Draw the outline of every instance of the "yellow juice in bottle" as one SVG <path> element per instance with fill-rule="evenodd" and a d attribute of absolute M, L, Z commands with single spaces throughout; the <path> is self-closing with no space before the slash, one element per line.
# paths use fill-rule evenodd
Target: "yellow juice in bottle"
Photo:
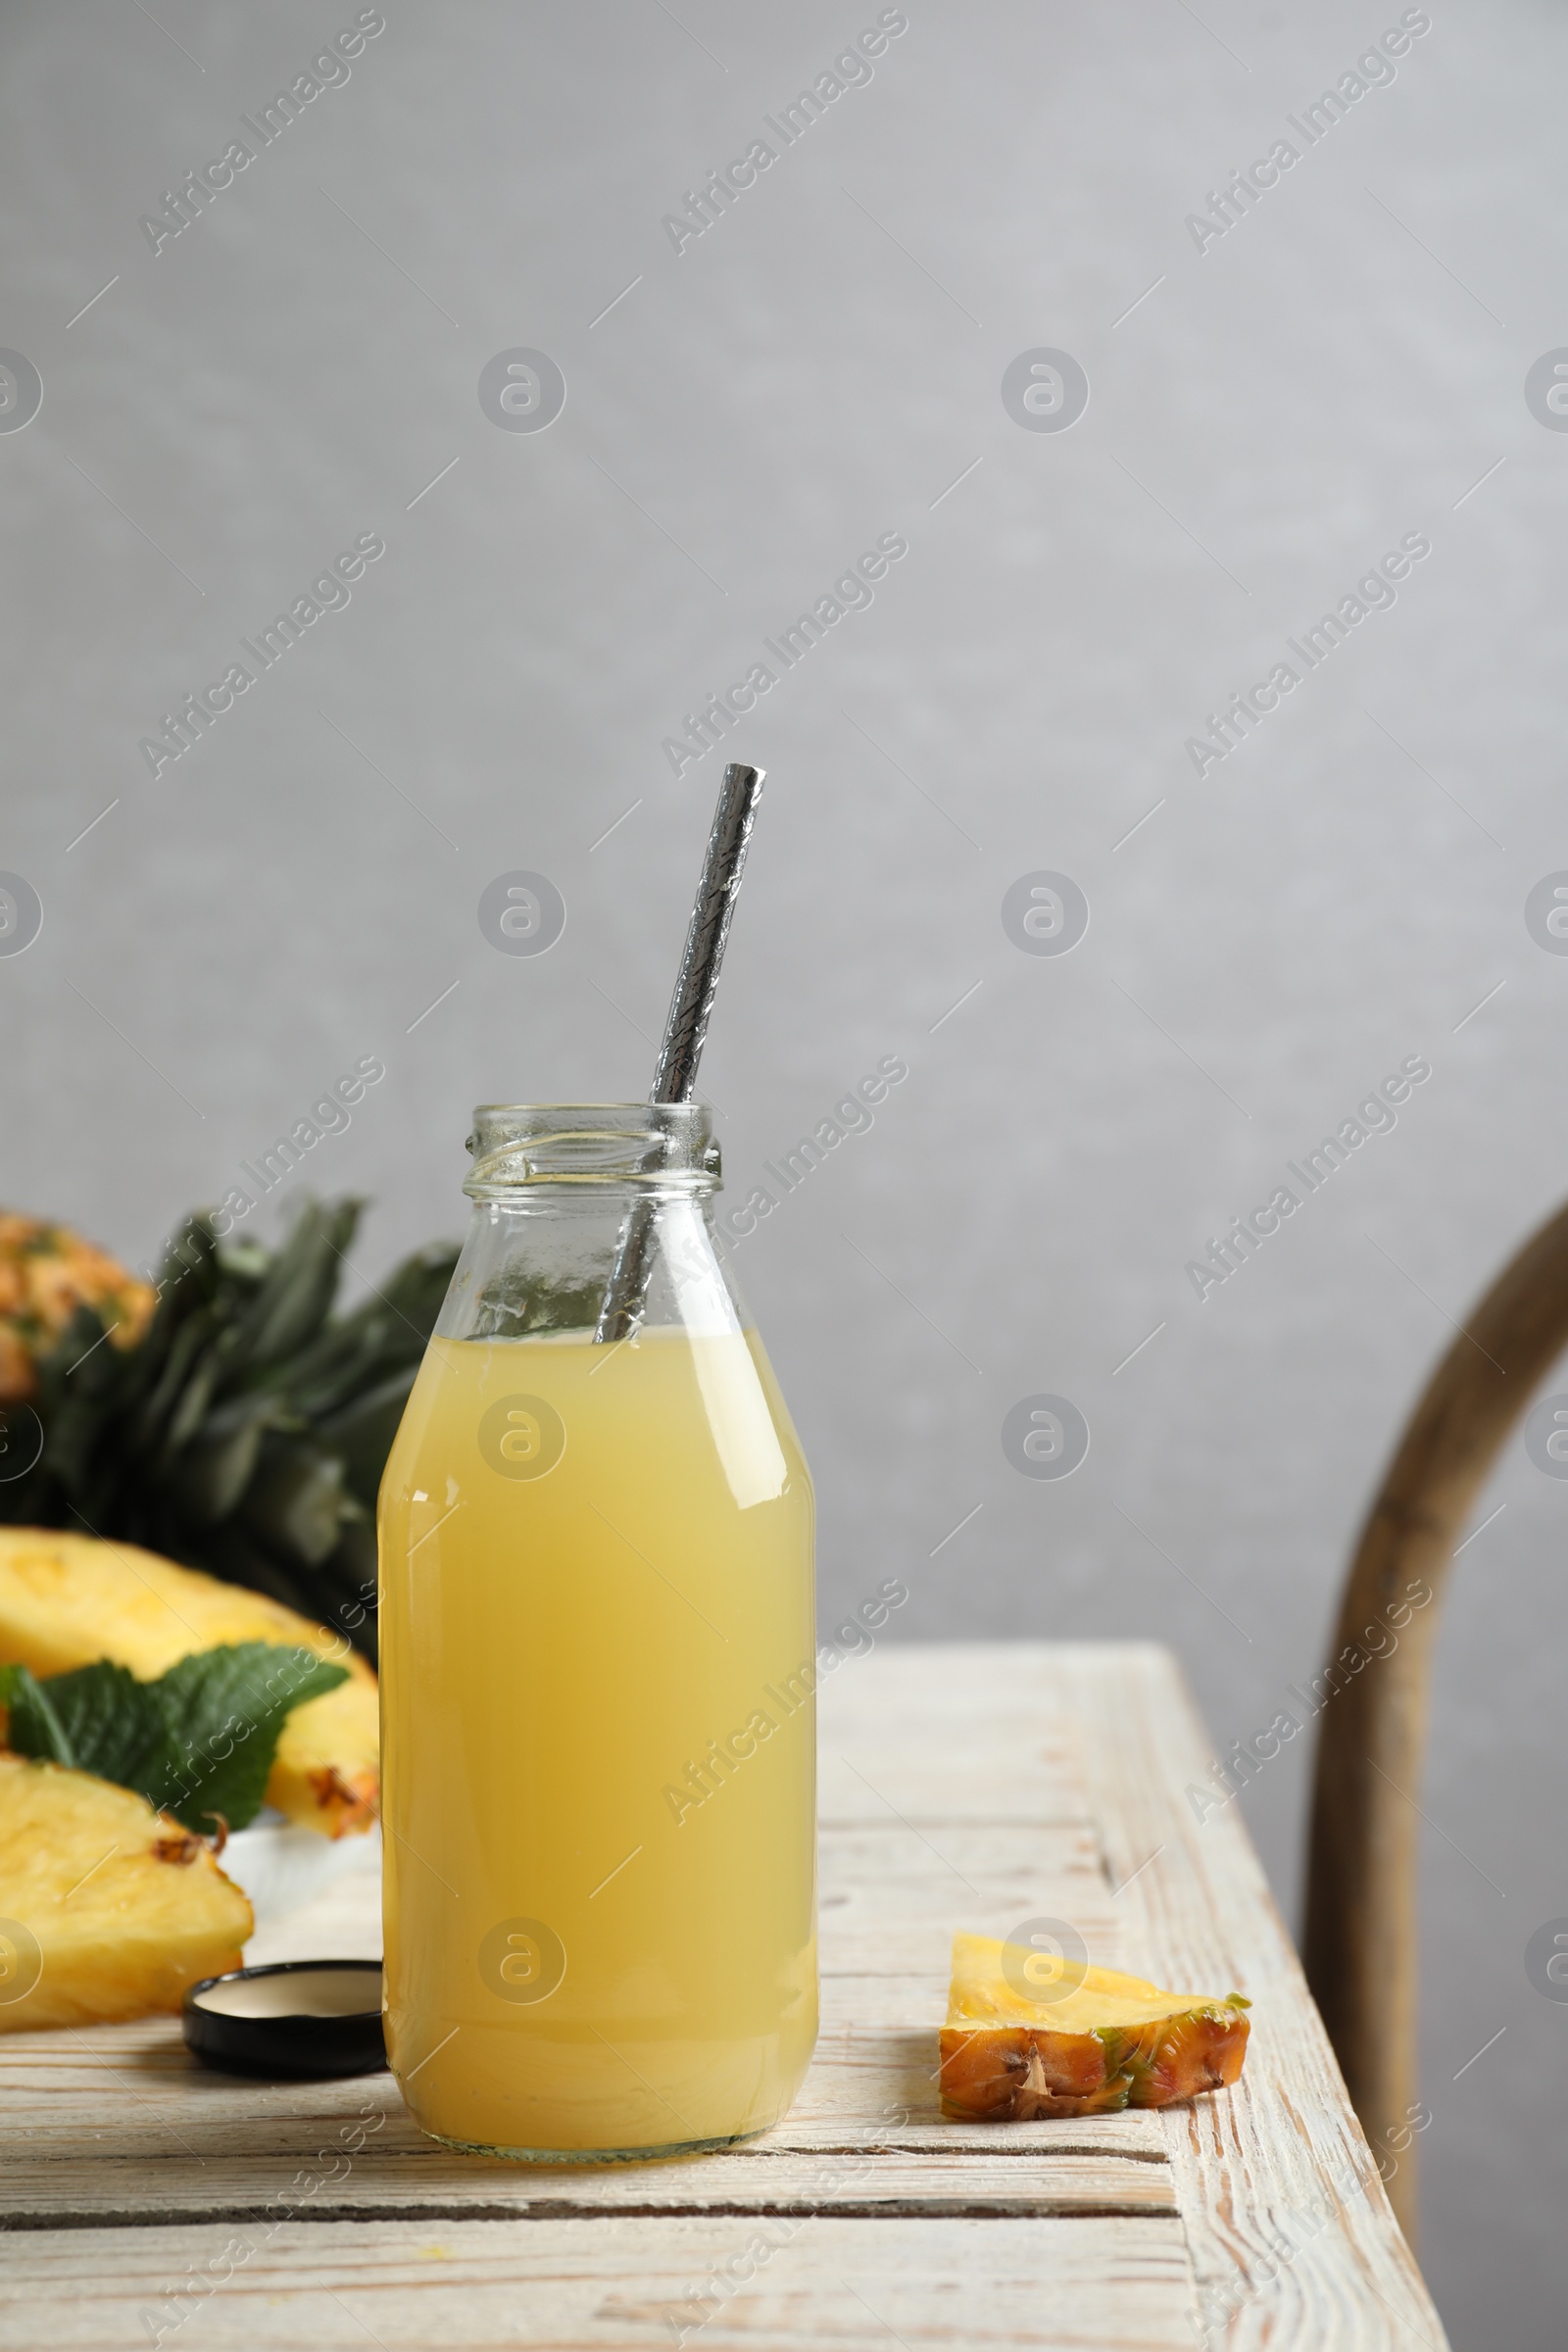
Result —
<path fill-rule="evenodd" d="M 418 2124 L 451 2143 L 520 2155 L 612 2156 L 730 2141 L 776 2122 L 802 2081 L 815 2038 L 813 1494 L 802 1454 L 756 1332 L 721 1324 L 708 1331 L 651 1324 L 627 1344 L 596 1345 L 590 1330 L 431 1341 L 384 1475 L 380 1522 L 387 2034 L 390 2062 Z"/>

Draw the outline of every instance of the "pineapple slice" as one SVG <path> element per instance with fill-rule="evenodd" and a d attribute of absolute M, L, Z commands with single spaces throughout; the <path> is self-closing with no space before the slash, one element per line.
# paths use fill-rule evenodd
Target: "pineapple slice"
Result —
<path fill-rule="evenodd" d="M 136 1547 L 51 1529 L 0 1528 L 0 1663 L 23 1663 L 40 1678 L 107 1657 L 151 1681 L 191 1652 L 253 1640 L 306 1648 L 346 1667 L 350 1680 L 292 1710 L 283 1724 L 267 1791 L 269 1801 L 291 1820 L 334 1838 L 371 1827 L 379 1798 L 378 1694 L 374 1673 L 357 1653 L 342 1654 L 341 1640 L 269 1597 L 212 1578 Z"/>
<path fill-rule="evenodd" d="M 940 2037 L 942 2111 L 955 2120 L 1025 2120 L 1173 2104 L 1239 2079 L 1250 2027 L 1239 1993 L 1220 2000 L 1169 1992 L 1135 1977 L 1056 1960 L 1042 1970 L 1042 1955 L 1026 1947 L 960 1932 L 954 1937 L 949 2013 Z M 1052 1965 L 1062 1987 L 1058 1998 L 1029 1999 L 1014 1986 L 1033 1981 L 1050 1990 Z"/>
<path fill-rule="evenodd" d="M 221 1872 L 205 1842 L 132 1792 L 87 1774 L 0 1753 L 0 1899 L 8 1916 L 0 1922 L 0 2033 L 129 2019 L 155 2012 L 177 2012 L 189 1984 L 238 1966 L 254 1924 L 249 1900 Z"/>

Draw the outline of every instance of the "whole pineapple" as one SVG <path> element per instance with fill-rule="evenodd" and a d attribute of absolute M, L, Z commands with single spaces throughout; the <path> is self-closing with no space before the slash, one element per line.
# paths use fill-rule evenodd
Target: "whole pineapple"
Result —
<path fill-rule="evenodd" d="M 153 1287 L 135 1277 L 100 1249 L 65 1227 L 0 1210 L 0 1406 L 31 1398 L 37 1388 L 36 1358 L 60 1339 L 80 1304 L 97 1309 L 114 1347 L 128 1348 L 142 1338 L 157 1303 Z"/>
<path fill-rule="evenodd" d="M 46 1314 L 29 1287 L 0 1328 L 0 1404 L 24 1397 L 42 1423 L 42 1452 L 27 1474 L 0 1482 L 0 1522 L 72 1528 L 134 1544 L 271 1595 L 303 1614 L 341 1628 L 373 1658 L 375 1573 L 374 1506 L 380 1472 L 456 1261 L 456 1249 L 438 1245 L 411 1256 L 353 1312 L 335 1317 L 332 1308 L 363 1202 L 306 1203 L 281 1249 L 218 1240 L 206 1215 L 193 1215 L 167 1245 L 157 1284 L 149 1288 L 62 1229 L 0 1218 L 0 1236 L 14 1228 L 51 1237 L 51 1257 L 81 1271 L 74 1296 L 41 1286 L 53 1308 Z M 19 1245 L 0 1277 L 41 1255 Z"/>

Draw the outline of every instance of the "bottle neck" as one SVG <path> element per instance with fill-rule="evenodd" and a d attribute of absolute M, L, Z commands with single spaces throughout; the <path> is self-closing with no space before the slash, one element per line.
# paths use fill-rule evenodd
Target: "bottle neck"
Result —
<path fill-rule="evenodd" d="M 605 1341 L 662 1325 L 707 1335 L 746 1329 L 750 1317 L 719 1256 L 710 1204 L 719 1180 L 718 1155 L 703 1105 L 484 1106 L 475 1116 L 472 1169 L 465 1187 L 474 1203 L 470 1229 L 435 1333 L 447 1339 L 502 1340 L 570 1334 Z M 628 1295 L 627 1269 L 634 1257 L 637 1280 Z"/>

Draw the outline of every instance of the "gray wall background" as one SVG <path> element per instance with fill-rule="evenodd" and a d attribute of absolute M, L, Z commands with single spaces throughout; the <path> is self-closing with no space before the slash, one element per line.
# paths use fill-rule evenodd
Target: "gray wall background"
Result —
<path fill-rule="evenodd" d="M 706 1066 L 736 1201 L 879 1055 L 904 1054 L 910 1076 L 737 1254 L 818 1478 L 825 1618 L 897 1571 L 913 1592 L 888 1637 L 1141 1635 L 1177 1646 L 1220 1743 L 1250 1733 L 1322 1659 L 1346 1553 L 1399 1419 L 1479 1287 L 1565 1190 L 1561 959 L 1526 931 L 1526 893 L 1568 861 L 1560 764 L 1568 444 L 1526 408 L 1526 368 L 1568 337 L 1561 131 L 1568 24 L 1544 4 L 1434 0 L 1431 29 L 1239 225 L 1200 254 L 1184 219 L 1399 19 L 1400 9 L 1158 0 L 1086 10 L 909 0 L 907 32 L 706 235 L 675 255 L 661 220 L 878 16 L 875 6 L 636 0 L 560 7 L 386 3 L 386 31 L 187 229 L 154 256 L 137 220 L 317 55 L 353 7 L 67 4 L 8 14 L 3 82 L 4 342 L 41 370 L 42 412 L 0 444 L 9 684 L 1 859 L 42 898 L 42 935 L 0 968 L 6 1200 L 62 1214 L 136 1257 L 368 1053 L 388 1072 L 301 1177 L 373 1195 L 364 1268 L 462 1223 L 463 1137 L 475 1100 L 641 1096 L 718 777 L 719 754 L 674 777 L 660 744 L 887 530 L 909 555 L 743 722 L 734 745 L 772 775 Z M 1514 1447 L 1483 1507 L 1445 1627 L 1426 1811 L 1426 2263 L 1457 2342 L 1515 2352 L 1560 2341 L 1568 2016 L 1526 1981 L 1528 1936 L 1563 1912 L 1564 1487 Z M 1434 1075 L 1243 1273 L 1199 1304 L 1183 1263 L 1408 1054 Z M 365 531 L 388 552 L 184 760 L 149 776 L 137 740 Z M 1198 778 L 1183 743 L 1408 531 L 1433 553 L 1242 749 Z M 1067 1395 L 1092 1427 L 1089 1459 L 1059 1484 L 1017 1476 L 999 1442 L 1007 1408 L 1036 1391 Z M 549 955 L 498 955 L 474 915 L 484 885 L 517 867 L 549 875 L 569 917 Z M 1006 887 L 1041 867 L 1072 875 L 1093 916 L 1070 956 L 1022 955 L 999 919 Z M 551 354 L 569 390 L 550 430 L 500 431 L 475 397 L 481 367 L 516 345 Z M 1093 392 L 1071 431 L 1022 431 L 999 396 L 1004 368 L 1039 345 L 1071 352 Z M 1286 1911 L 1295 1912 L 1308 1755 L 1297 1740 L 1245 1799 Z"/>

